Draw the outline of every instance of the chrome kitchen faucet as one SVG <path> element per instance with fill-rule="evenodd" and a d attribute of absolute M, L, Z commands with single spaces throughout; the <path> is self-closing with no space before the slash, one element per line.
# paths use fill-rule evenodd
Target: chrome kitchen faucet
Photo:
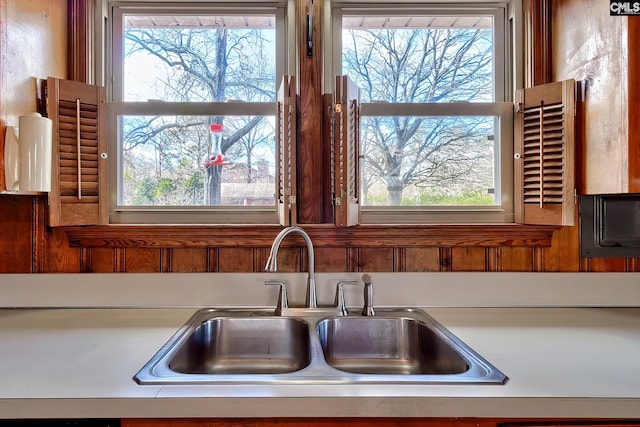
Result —
<path fill-rule="evenodd" d="M 315 279 L 314 256 L 314 250 L 312 242 L 309 236 L 304 229 L 296 226 L 292 226 L 284 229 L 277 235 L 273 242 L 267 262 L 265 267 L 265 271 L 270 272 L 277 272 L 277 256 L 279 249 L 281 243 L 286 236 L 292 233 L 300 234 L 304 239 L 307 245 L 309 268 L 307 282 L 307 293 L 305 305 L 308 308 L 317 308 L 317 299 Z"/>

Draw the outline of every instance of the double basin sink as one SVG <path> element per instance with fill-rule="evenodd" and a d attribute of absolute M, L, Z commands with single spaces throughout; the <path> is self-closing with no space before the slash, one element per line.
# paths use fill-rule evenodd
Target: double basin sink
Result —
<path fill-rule="evenodd" d="M 374 317 L 355 315 L 342 316 L 335 310 L 319 308 L 307 309 L 288 309 L 280 315 L 275 315 L 273 309 L 212 309 L 198 310 L 133 378 L 140 384 L 249 384 L 328 383 L 505 384 L 507 377 L 422 310 L 406 308 L 378 308 Z"/>

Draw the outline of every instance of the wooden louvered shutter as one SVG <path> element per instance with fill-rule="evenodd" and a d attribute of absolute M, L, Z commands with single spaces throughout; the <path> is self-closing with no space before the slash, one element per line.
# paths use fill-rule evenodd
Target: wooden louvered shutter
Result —
<path fill-rule="evenodd" d="M 78 82 L 49 77 L 47 84 L 47 112 L 53 123 L 52 183 L 49 199 L 49 226 L 102 224 L 108 223 L 107 154 L 105 100 L 106 88 Z"/>
<path fill-rule="evenodd" d="M 517 222 L 526 224 L 573 225 L 575 218 L 575 135 L 576 91 L 575 81 L 571 79 L 520 90 L 516 92 L 516 108 L 514 132 L 515 217 Z"/>
<path fill-rule="evenodd" d="M 336 76 L 334 123 L 333 128 L 334 160 L 335 164 L 334 177 L 334 186 L 335 224 L 341 226 L 354 226 L 360 223 L 359 175 L 360 115 L 360 90 L 354 82 L 346 76 Z"/>
<path fill-rule="evenodd" d="M 297 220 L 296 199 L 296 148 L 295 144 L 296 138 L 296 92 L 295 79 L 291 76 L 284 76 L 277 94 L 277 120 L 278 126 L 276 134 L 276 146 L 279 169 L 277 186 L 278 190 L 278 213 L 281 226 L 287 226 L 295 224 Z"/>

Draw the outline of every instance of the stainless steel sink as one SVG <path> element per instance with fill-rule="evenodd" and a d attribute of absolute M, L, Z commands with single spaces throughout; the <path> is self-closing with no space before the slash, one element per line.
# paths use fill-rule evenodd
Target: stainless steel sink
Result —
<path fill-rule="evenodd" d="M 341 316 L 338 310 L 327 308 L 295 308 L 284 310 L 281 316 L 274 315 L 273 309 L 205 309 L 197 311 L 133 378 L 140 384 L 253 384 L 260 383 L 293 384 L 338 383 L 503 384 L 508 378 L 422 310 L 402 308 L 377 308 L 375 317 L 363 317 L 359 315 Z"/>
<path fill-rule="evenodd" d="M 319 321 L 318 330 L 325 360 L 332 367 L 347 372 L 363 374 L 422 375 L 443 375 L 460 374 L 469 370 L 470 364 L 455 348 L 434 330 L 414 319 L 405 317 L 338 317 Z"/>
<path fill-rule="evenodd" d="M 259 317 L 218 317 L 203 322 L 192 331 L 169 360 L 168 367 L 175 372 L 187 374 L 276 374 L 294 372 L 307 366 L 310 361 L 308 325 L 304 322 L 293 318 Z"/>

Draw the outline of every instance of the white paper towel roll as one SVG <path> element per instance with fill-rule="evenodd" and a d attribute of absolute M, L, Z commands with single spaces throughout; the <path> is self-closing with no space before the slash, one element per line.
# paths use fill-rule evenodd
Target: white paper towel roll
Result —
<path fill-rule="evenodd" d="M 41 117 L 37 112 L 30 115 L 19 117 L 20 172 L 19 187 L 21 191 L 38 191 L 47 192 L 51 190 L 51 171 L 52 149 L 52 122 L 50 119 Z"/>

